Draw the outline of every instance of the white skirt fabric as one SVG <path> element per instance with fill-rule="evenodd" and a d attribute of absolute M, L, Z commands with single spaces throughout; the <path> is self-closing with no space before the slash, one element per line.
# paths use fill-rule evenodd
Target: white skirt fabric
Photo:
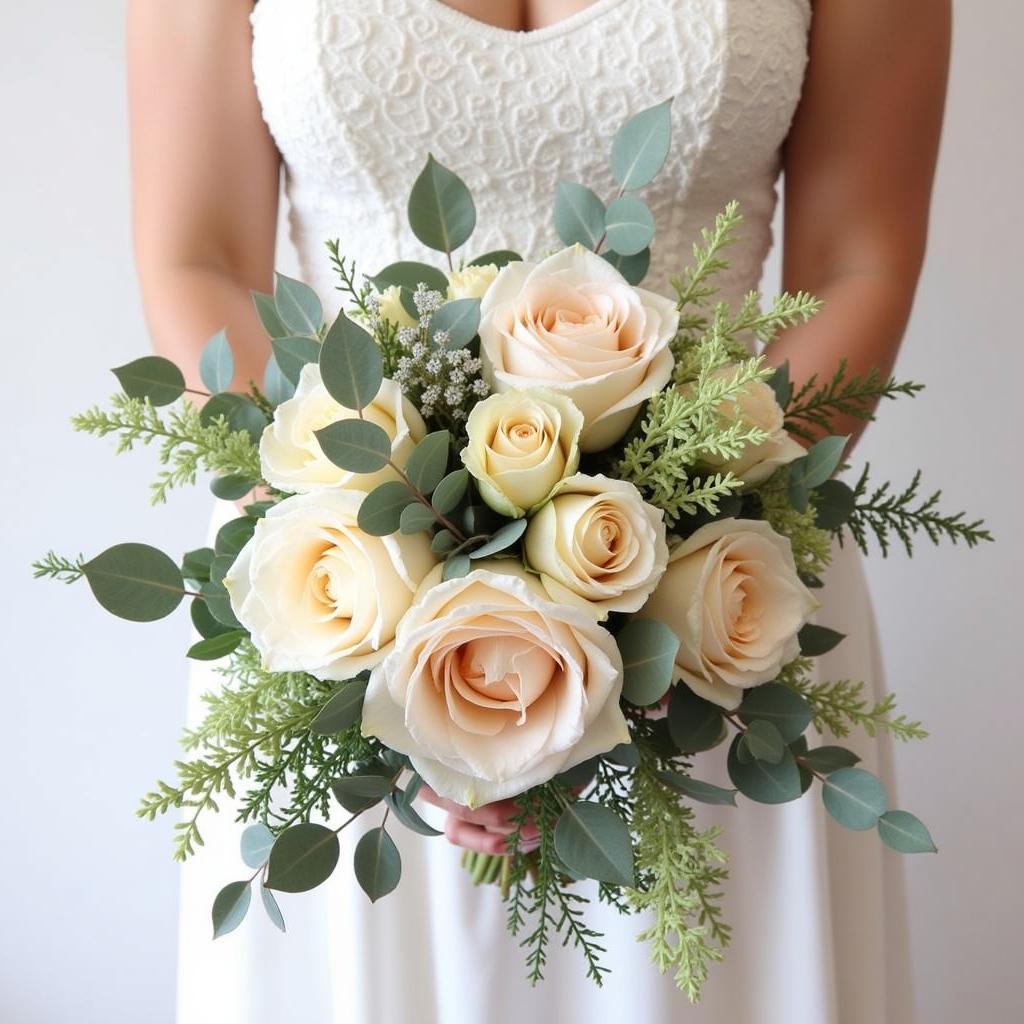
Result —
<path fill-rule="evenodd" d="M 249 876 L 237 852 L 240 833 L 231 800 L 221 801 L 222 814 L 206 817 L 203 848 L 182 869 L 177 1021 L 181 1024 L 465 1024 L 578 1023 L 625 1019 L 656 1024 L 913 1024 L 902 859 L 882 845 L 875 832 L 848 833 L 828 820 L 816 788 L 801 800 L 782 806 L 761 806 L 741 798 L 739 808 L 700 808 L 703 823 L 721 823 L 730 863 L 726 910 L 735 935 L 725 963 L 713 966 L 701 1005 L 694 1007 L 649 961 L 648 948 L 634 939 L 644 923 L 592 900 L 588 921 L 606 935 L 606 963 L 613 969 L 600 990 L 586 977 L 579 951 L 552 943 L 545 981 L 533 989 L 526 980 L 523 951 L 505 931 L 505 909 L 496 886 L 473 887 L 460 865 L 460 852 L 443 838 L 420 838 L 397 824 L 390 830 L 401 851 L 403 878 L 396 891 L 372 906 L 356 883 L 351 868 L 353 848 L 362 831 L 379 823 L 380 810 L 367 811 L 365 826 L 342 831 L 342 860 L 328 884 L 308 894 L 279 896 L 288 931 L 282 935 L 271 925 L 257 899 L 238 930 L 213 942 L 210 911 L 214 896 L 225 883 Z M 819 662 L 822 679 L 865 678 L 876 698 L 884 692 L 876 634 L 859 556 L 850 546 L 835 555 L 818 620 L 847 634 L 847 640 Z M 898 806 L 889 742 L 857 736 L 849 742 L 889 787 L 891 806 Z M 220 685 L 220 676 L 196 662 L 189 684 L 189 721 L 194 724 L 202 714 L 201 694 Z M 694 774 L 723 782 L 724 748 L 702 755 Z"/>

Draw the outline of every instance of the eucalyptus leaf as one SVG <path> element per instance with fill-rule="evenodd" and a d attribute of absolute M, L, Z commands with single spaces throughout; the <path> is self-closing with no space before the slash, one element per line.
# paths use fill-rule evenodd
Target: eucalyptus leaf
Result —
<path fill-rule="evenodd" d="M 611 167 L 614 177 L 625 190 L 633 190 L 648 184 L 660 170 L 668 154 L 671 138 L 671 98 L 635 115 L 624 124 L 614 139 L 611 152 Z"/>
<path fill-rule="evenodd" d="M 295 396 L 295 383 L 285 376 L 279 365 L 275 355 L 271 355 L 267 362 L 264 373 L 263 386 L 264 395 L 271 404 L 276 407 Z"/>
<path fill-rule="evenodd" d="M 779 764 L 788 751 L 782 736 L 776 726 L 771 722 L 760 719 L 753 719 L 742 736 L 742 745 L 752 758 L 775 765 Z"/>
<path fill-rule="evenodd" d="M 313 336 L 317 335 L 323 323 L 323 311 L 321 302 L 315 291 L 304 283 L 281 274 L 275 274 L 274 298 L 276 311 L 283 325 L 287 327 L 291 333 L 298 335 L 307 334 Z"/>
<path fill-rule="evenodd" d="M 556 232 L 565 246 L 580 244 L 593 252 L 605 233 L 605 205 L 589 187 L 572 182 L 560 181 L 556 188 L 554 203 L 554 221 Z"/>
<path fill-rule="evenodd" d="M 225 657 L 234 651 L 248 634 L 244 629 L 240 629 L 227 632 L 199 641 L 191 646 L 187 653 L 187 657 L 201 661 L 213 661 Z"/>
<path fill-rule="evenodd" d="M 425 495 L 431 493 L 445 475 L 447 468 L 451 438 L 449 431 L 441 430 L 427 434 L 416 446 L 409 456 L 404 471 L 414 487 Z"/>
<path fill-rule="evenodd" d="M 281 373 L 293 386 L 298 384 L 302 369 L 306 364 L 319 362 L 321 342 L 310 337 L 298 336 L 287 336 L 272 342 L 273 356 Z"/>
<path fill-rule="evenodd" d="M 282 932 L 286 932 L 286 927 L 283 915 L 275 897 L 271 891 L 264 886 L 260 886 L 260 893 L 265 910 L 272 923 Z"/>
<path fill-rule="evenodd" d="M 890 810 L 880 816 L 877 827 L 880 837 L 887 846 L 900 853 L 936 853 L 937 849 L 927 827 L 915 816 L 909 812 L 898 810 Z"/>
<path fill-rule="evenodd" d="M 454 173 L 436 161 L 432 155 L 428 155 L 427 163 L 413 185 L 408 204 L 408 219 L 413 232 L 419 241 L 429 248 L 450 254 L 466 242 L 472 233 L 476 223 L 476 211 L 472 197 L 465 183 Z"/>
<path fill-rule="evenodd" d="M 392 777 L 375 774 L 363 774 L 340 777 L 331 784 L 332 791 L 340 800 L 340 795 L 361 800 L 372 800 L 376 802 L 380 801 L 394 789 L 394 781 Z"/>
<path fill-rule="evenodd" d="M 458 546 L 458 542 L 453 534 L 448 529 L 442 529 L 435 534 L 431 541 L 431 551 L 435 554 L 443 556 L 446 555 Z"/>
<path fill-rule="evenodd" d="M 807 701 L 798 693 L 789 687 L 775 683 L 766 683 L 745 691 L 739 710 L 739 718 L 748 726 L 757 720 L 769 721 L 776 727 L 784 744 L 790 744 L 803 734 L 813 717 L 813 713 Z"/>
<path fill-rule="evenodd" d="M 153 406 L 161 406 L 169 404 L 181 397 L 185 388 L 184 378 L 179 368 L 171 361 L 159 356 L 145 356 L 111 370 L 118 380 L 125 395 L 135 399 L 148 399 Z"/>
<path fill-rule="evenodd" d="M 464 577 L 470 572 L 472 565 L 470 558 L 464 554 L 458 554 L 449 557 L 445 562 L 442 572 L 442 577 L 443 581 Z"/>
<path fill-rule="evenodd" d="M 200 356 L 200 376 L 206 388 L 213 394 L 228 390 L 234 375 L 234 357 L 225 331 L 221 330 L 212 336 L 205 346 Z"/>
<path fill-rule="evenodd" d="M 137 622 L 150 622 L 164 618 L 177 608 L 185 594 L 183 576 L 174 561 L 158 549 L 144 544 L 127 543 L 113 546 L 84 564 L 82 568 L 92 592 L 102 607 L 118 617 Z"/>
<path fill-rule="evenodd" d="M 484 558 L 502 552 L 518 541 L 525 531 L 527 526 L 527 520 L 523 518 L 506 522 L 483 544 L 469 553 L 469 558 L 474 560 Z"/>
<path fill-rule="evenodd" d="M 284 325 L 279 316 L 273 296 L 254 290 L 250 293 L 259 318 L 268 336 L 272 340 L 289 336 L 292 332 Z"/>
<path fill-rule="evenodd" d="M 240 841 L 240 851 L 241 857 L 246 866 L 254 870 L 266 863 L 275 841 L 275 835 L 266 824 L 260 822 L 248 826 L 242 833 Z"/>
<path fill-rule="evenodd" d="M 803 756 L 803 760 L 807 767 L 821 774 L 828 774 L 842 768 L 855 766 L 861 759 L 854 752 L 840 746 L 828 745 L 807 751 Z"/>
<path fill-rule="evenodd" d="M 217 555 L 211 566 L 210 582 L 217 584 L 223 584 L 224 580 L 231 568 L 237 556 L 235 554 Z"/>
<path fill-rule="evenodd" d="M 730 779 L 743 795 L 757 802 L 769 804 L 788 802 L 800 797 L 802 791 L 800 773 L 796 762 L 791 752 L 785 748 L 782 758 L 776 763 L 751 758 L 746 764 L 738 757 L 738 750 L 742 736 L 736 736 L 730 748 L 727 761 L 727 768 Z"/>
<path fill-rule="evenodd" d="M 341 312 L 331 326 L 322 344 L 319 356 L 319 363 L 322 381 L 329 394 L 344 407 L 354 410 L 361 410 L 370 404 L 379 392 L 383 377 L 383 367 L 380 349 L 368 332 Z"/>
<path fill-rule="evenodd" d="M 204 547 L 187 552 L 182 559 L 181 572 L 183 577 L 198 582 L 202 582 L 209 579 L 210 570 L 215 554 L 212 547 Z"/>
<path fill-rule="evenodd" d="M 429 333 L 430 340 L 436 346 L 451 350 L 467 347 L 476 335 L 479 327 L 481 299 L 477 298 L 460 298 L 444 303 L 431 315 Z M 446 335 L 443 346 L 439 343 L 437 336 L 440 331 Z"/>
<path fill-rule="evenodd" d="M 240 431 L 248 433 L 254 442 L 258 443 L 268 422 L 264 412 L 248 398 L 239 394 L 228 392 L 222 392 L 209 399 L 200 411 L 200 421 L 205 426 L 211 425 L 216 419 L 223 417 L 231 431 Z"/>
<path fill-rule="evenodd" d="M 404 535 L 409 536 L 414 535 L 430 528 L 436 523 L 436 518 L 432 509 L 415 500 L 406 506 L 400 516 L 400 532 Z"/>
<path fill-rule="evenodd" d="M 404 826 L 417 834 L 429 837 L 435 837 L 444 834 L 428 824 L 399 792 L 390 794 L 385 798 L 385 802 L 392 812 Z"/>
<path fill-rule="evenodd" d="M 673 688 L 668 707 L 667 718 L 669 733 L 676 748 L 682 753 L 694 753 L 711 749 L 718 745 L 725 736 L 724 721 L 720 707 L 698 696 L 682 681 Z"/>
<path fill-rule="evenodd" d="M 517 252 L 510 250 L 495 250 L 486 253 L 470 261 L 469 266 L 484 266 L 493 265 L 499 269 L 510 263 L 517 262 L 522 262 L 522 258 Z"/>
<path fill-rule="evenodd" d="M 659 771 L 657 776 L 664 782 L 691 799 L 702 803 L 714 805 L 736 805 L 735 791 L 693 778 L 674 771 Z"/>
<path fill-rule="evenodd" d="M 655 231 L 655 223 L 653 215 L 647 205 L 637 197 L 625 195 L 614 200 L 609 204 L 606 215 L 606 233 L 608 245 L 615 251 L 625 256 L 635 256 L 648 247 L 653 239 Z"/>
<path fill-rule="evenodd" d="M 365 679 L 353 679 L 342 685 L 341 689 L 328 700 L 314 718 L 310 725 L 310 732 L 316 735 L 334 735 L 345 731 L 360 720 L 367 683 Z"/>
<path fill-rule="evenodd" d="M 321 884 L 330 876 L 338 862 L 340 850 L 337 834 L 324 826 L 310 822 L 293 825 L 278 835 L 269 858 L 266 886 L 271 889 L 287 892 L 302 892 L 310 890 Z"/>
<path fill-rule="evenodd" d="M 404 481 L 386 481 L 379 485 L 364 498 L 358 510 L 357 519 L 359 528 L 365 533 L 372 536 L 387 536 L 399 531 L 401 514 L 406 507 L 417 501 Z"/>
<path fill-rule="evenodd" d="M 463 498 L 468 488 L 469 476 L 468 470 L 463 468 L 451 472 L 440 481 L 432 493 L 431 502 L 436 511 L 442 514 L 448 514 L 456 508 Z"/>
<path fill-rule="evenodd" d="M 249 881 L 236 881 L 224 886 L 216 896 L 212 910 L 213 936 L 216 939 L 233 931 L 242 923 L 250 906 L 251 894 Z"/>
<path fill-rule="evenodd" d="M 821 439 L 810 448 L 806 456 L 790 464 L 790 480 L 809 490 L 818 487 L 831 477 L 839 465 L 844 451 L 850 439 L 848 436 L 831 436 Z"/>
<path fill-rule="evenodd" d="M 618 744 L 604 755 L 605 758 L 624 767 L 633 768 L 639 767 L 640 761 L 639 751 L 634 743 L 630 741 Z"/>
<path fill-rule="evenodd" d="M 634 704 L 648 706 L 660 700 L 670 687 L 675 669 L 675 657 L 679 650 L 679 640 L 671 629 L 663 623 L 652 619 L 633 619 L 615 636 L 623 662 L 623 698 Z"/>
<path fill-rule="evenodd" d="M 822 786 L 822 799 L 830 815 L 843 826 L 851 830 L 860 831 L 875 827 L 881 815 L 885 813 L 887 804 L 887 794 L 884 786 L 878 778 L 866 770 L 854 767 L 839 769 L 826 776 Z"/>
<path fill-rule="evenodd" d="M 246 515 L 232 519 L 220 527 L 216 535 L 214 544 L 215 556 L 236 556 L 245 546 L 253 535 L 255 529 L 256 521 Z"/>
<path fill-rule="evenodd" d="M 240 499 L 253 490 L 257 482 L 248 477 L 241 475 L 233 474 L 214 478 L 210 483 L 210 490 L 217 497 L 223 500 L 232 501 Z"/>
<path fill-rule="evenodd" d="M 357 473 L 372 473 L 381 470 L 388 464 L 391 454 L 391 439 L 381 427 L 367 420 L 343 419 L 314 432 L 326 457 L 340 468 Z"/>
<path fill-rule="evenodd" d="M 393 891 L 397 886 L 401 877 L 401 860 L 399 852 L 388 832 L 382 827 L 372 829 L 362 836 L 357 845 L 354 854 L 354 868 L 357 881 L 370 900 L 374 902 Z"/>
<path fill-rule="evenodd" d="M 774 372 L 767 382 L 772 389 L 777 403 L 781 409 L 785 410 L 788 406 L 791 399 L 793 390 L 790 375 L 790 366 L 789 361 L 785 360 L 779 366 L 775 368 Z"/>
<path fill-rule="evenodd" d="M 556 782 L 571 789 L 582 789 L 589 785 L 595 775 L 600 758 L 593 757 L 559 773 L 555 778 Z"/>
<path fill-rule="evenodd" d="M 611 884 L 633 887 L 635 883 L 632 842 L 629 830 L 625 822 L 609 808 L 595 802 L 579 801 L 568 806 L 559 817 L 554 834 L 555 849 L 559 858 L 572 871 L 586 878 L 591 878 Z"/>
<path fill-rule="evenodd" d="M 601 253 L 602 257 L 619 271 L 619 272 L 628 283 L 635 286 L 640 284 L 646 275 L 649 268 L 651 256 L 650 249 L 646 248 L 631 256 L 626 256 L 612 250 L 607 250 Z"/>
<path fill-rule="evenodd" d="M 228 625 L 223 623 L 213 616 L 205 600 L 192 600 L 190 607 L 190 616 L 194 627 L 201 637 L 207 639 L 233 632 L 239 628 L 238 624 Z M 209 582 L 204 582 L 202 586 L 209 586 Z"/>
<path fill-rule="evenodd" d="M 838 529 L 845 524 L 855 510 L 856 500 L 854 492 L 848 485 L 838 479 L 829 479 L 814 489 L 815 523 L 819 528 L 832 531 Z"/>
<path fill-rule="evenodd" d="M 824 655 L 833 649 L 844 639 L 846 635 L 828 628 L 809 623 L 800 630 L 798 637 L 801 654 L 807 657 L 816 657 Z"/>
<path fill-rule="evenodd" d="M 447 276 L 439 269 L 428 264 L 412 261 L 400 261 L 389 265 L 369 280 L 380 293 L 388 287 L 394 286 L 414 292 L 419 284 L 425 285 L 427 289 L 440 292 L 443 296 L 447 294 L 449 284 Z"/>
<path fill-rule="evenodd" d="M 234 629 L 242 628 L 240 623 L 234 614 L 228 593 L 222 584 L 211 582 L 202 583 L 200 590 L 201 597 L 213 618 L 224 625 Z"/>

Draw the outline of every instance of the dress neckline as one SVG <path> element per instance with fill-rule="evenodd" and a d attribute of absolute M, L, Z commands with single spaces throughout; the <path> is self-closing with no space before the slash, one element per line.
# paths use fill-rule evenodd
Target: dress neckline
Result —
<path fill-rule="evenodd" d="M 521 45 L 534 44 L 569 34 L 602 17 L 620 5 L 625 0 L 595 0 L 574 13 L 549 25 L 529 30 L 515 30 L 502 28 L 476 18 L 450 6 L 442 0 L 408 0 L 421 8 L 427 8 L 439 17 L 445 18 L 457 25 L 495 40 Z"/>

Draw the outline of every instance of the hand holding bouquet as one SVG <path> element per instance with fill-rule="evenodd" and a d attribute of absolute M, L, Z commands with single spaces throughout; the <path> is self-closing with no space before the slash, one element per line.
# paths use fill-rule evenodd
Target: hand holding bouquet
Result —
<path fill-rule="evenodd" d="M 718 905 L 727 876 L 717 830 L 697 828 L 692 803 L 789 802 L 816 787 L 830 815 L 851 829 L 876 828 L 883 842 L 902 853 L 934 849 L 926 827 L 910 813 L 889 807 L 884 787 L 846 747 L 811 742 L 808 728 L 843 738 L 853 726 L 906 738 L 925 734 L 885 702 L 871 708 L 852 681 L 811 685 L 810 665 L 843 637 L 812 619 L 833 539 L 911 543 L 914 532 L 973 543 L 990 538 L 981 524 L 937 512 L 935 498 L 917 499 L 917 478 L 904 492 L 836 481 L 848 439 L 829 434 L 832 414 L 871 416 L 877 399 L 915 394 L 919 385 L 845 373 L 795 389 L 747 347 L 815 314 L 820 304 L 807 294 L 781 295 L 766 313 L 753 293 L 736 310 L 712 301 L 723 252 L 741 221 L 734 204 L 720 215 L 667 297 L 641 288 L 656 225 L 636 191 L 654 178 L 669 148 L 667 103 L 631 118 L 613 143 L 611 168 L 622 188 L 607 205 L 582 184 L 559 185 L 554 222 L 565 248 L 531 262 L 508 250 L 457 261 L 477 219 L 472 197 L 458 176 L 429 158 L 409 198 L 410 227 L 423 244 L 445 254 L 448 268 L 400 261 L 361 281 L 335 242 L 328 247 L 349 307 L 326 325 L 320 298 L 302 283 L 279 275 L 274 294 L 253 296 L 273 349 L 263 386 L 230 393 L 234 357 L 223 332 L 209 342 L 200 366 L 209 395 L 201 410 L 185 399 L 181 370 L 153 355 L 115 370 L 122 388 L 109 411 L 93 409 L 74 420 L 79 430 L 119 436 L 121 450 L 156 441 L 164 464 L 153 498 L 209 469 L 217 497 L 238 500 L 260 485 L 269 493 L 179 563 L 147 544 L 121 544 L 88 561 L 46 557 L 36 573 L 70 581 L 85 576 L 100 603 L 120 617 L 150 622 L 188 600 L 199 639 L 188 656 L 220 662 L 225 687 L 208 695 L 207 719 L 187 736 L 177 784 L 161 783 L 140 808 L 145 817 L 187 807 L 176 837 L 182 860 L 201 844 L 199 821 L 223 793 L 240 795 L 241 857 L 253 874 L 224 887 L 212 906 L 215 936 L 240 925 L 256 885 L 273 920 L 283 922 L 273 893 L 312 890 L 337 868 L 340 830 L 363 826 L 353 869 L 371 901 L 396 887 L 402 867 L 390 828 L 437 836 L 414 806 L 421 785 L 466 808 L 515 797 L 515 830 L 499 855 L 466 854 L 473 881 L 499 881 L 512 932 L 523 933 L 531 979 L 541 979 L 552 930 L 581 949 L 595 982 L 606 972 L 577 882 L 597 879 L 599 899 L 645 913 L 654 962 L 694 999 L 730 937 Z M 733 789 L 694 776 L 694 754 L 722 746 Z"/>

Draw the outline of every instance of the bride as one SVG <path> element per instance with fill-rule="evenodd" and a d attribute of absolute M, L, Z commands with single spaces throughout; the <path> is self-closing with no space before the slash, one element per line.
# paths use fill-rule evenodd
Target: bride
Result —
<path fill-rule="evenodd" d="M 664 171 L 645 193 L 660 229 L 645 287 L 660 290 L 686 265 L 697 233 L 734 197 L 746 218 L 722 292 L 731 301 L 757 286 L 769 246 L 778 172 L 785 169 L 784 287 L 812 291 L 827 303 L 813 323 L 790 330 L 770 351 L 773 363 L 788 359 L 795 380 L 832 373 L 842 356 L 857 370 L 891 368 L 909 313 L 924 251 L 931 185 L 943 107 L 950 27 L 950 0 L 482 0 L 258 0 L 131 0 L 129 25 L 131 117 L 137 263 L 154 346 L 198 378 L 198 355 L 207 337 L 226 324 L 236 353 L 237 386 L 262 377 L 269 350 L 248 291 L 271 291 L 281 167 L 285 173 L 290 234 L 303 274 L 335 313 L 338 301 L 322 243 L 335 236 L 367 273 L 397 259 L 431 259 L 405 227 L 404 199 L 429 150 L 468 182 L 481 211 L 474 245 L 539 255 L 556 244 L 549 205 L 559 179 L 610 185 L 606 163 L 611 137 L 627 116 L 673 95 L 673 146 Z M 571 950 L 553 949 L 543 985 L 531 990 L 496 891 L 467 885 L 452 845 L 489 851 L 503 844 L 511 802 L 470 811 L 445 804 L 447 839 L 406 841 L 403 885 L 372 908 L 347 871 L 339 869 L 327 890 L 286 903 L 286 939 L 255 915 L 227 939 L 211 942 L 209 909 L 214 893 L 238 871 L 238 826 L 226 812 L 206 826 L 206 846 L 183 871 L 178 1014 L 180 1024 L 344 1021 L 348 1024 L 459 1024 L 481 1021 L 687 1021 L 727 1024 L 907 1024 L 913 1017 L 899 860 L 868 835 L 833 832 L 816 801 L 776 807 L 745 805 L 742 814 L 704 814 L 723 823 L 732 866 L 727 908 L 736 936 L 725 963 L 713 969 L 702 1005 L 691 1008 L 633 938 L 641 926 L 594 902 L 594 926 L 606 933 L 611 977 L 601 991 L 587 981 Z M 855 676 L 883 686 L 859 561 L 849 548 L 836 554 L 823 617 L 852 638 L 820 663 L 829 677 Z M 890 777 L 890 750 L 869 740 L 859 749 L 869 767 Z M 218 678 L 200 668 L 191 680 L 191 715 Z M 854 421 L 837 424 L 836 433 L 858 432 Z"/>

